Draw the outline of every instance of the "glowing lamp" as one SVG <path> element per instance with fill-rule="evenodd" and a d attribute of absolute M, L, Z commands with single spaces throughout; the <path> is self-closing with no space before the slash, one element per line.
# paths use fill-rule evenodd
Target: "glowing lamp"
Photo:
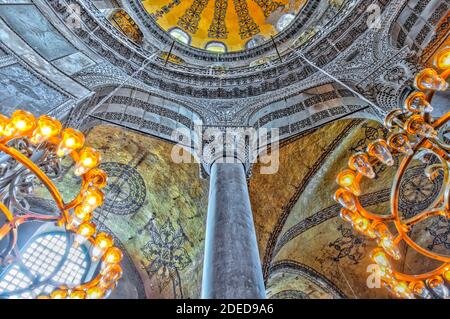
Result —
<path fill-rule="evenodd" d="M 94 211 L 96 208 L 103 204 L 104 199 L 104 195 L 103 192 L 96 188 L 90 187 L 85 193 L 82 202 L 83 209 L 90 210 L 90 212 Z"/>
<path fill-rule="evenodd" d="M 75 290 L 71 292 L 69 296 L 70 299 L 85 299 L 86 297 L 86 292 L 82 290 Z"/>
<path fill-rule="evenodd" d="M 90 222 L 85 222 L 81 224 L 80 225 L 76 233 L 75 239 L 75 243 L 79 245 L 83 243 L 88 239 L 94 234 L 96 229 L 95 224 L 94 224 Z"/>
<path fill-rule="evenodd" d="M 420 90 L 424 91 L 428 90 L 439 91 L 445 91 L 448 87 L 448 83 L 441 77 L 439 75 L 436 70 L 430 68 L 426 68 L 416 75 L 414 83 L 414 86 Z"/>
<path fill-rule="evenodd" d="M 338 174 L 338 175 L 336 180 L 337 184 L 356 195 L 360 195 L 361 192 L 357 180 L 357 175 L 355 171 L 348 169 L 347 169 Z"/>
<path fill-rule="evenodd" d="M 103 256 L 103 259 L 104 263 L 109 264 L 119 263 L 122 260 L 123 256 L 122 251 L 116 247 L 111 247 L 109 248 L 108 248 Z"/>
<path fill-rule="evenodd" d="M 357 210 L 356 203 L 356 198 L 354 194 L 344 189 L 340 188 L 335 192 L 334 196 L 334 200 L 338 202 L 344 207 L 352 211 L 356 211 Z"/>
<path fill-rule="evenodd" d="M 88 289 L 87 288 L 86 295 L 86 299 L 99 299 L 103 297 L 105 293 L 106 292 L 102 289 L 98 287 L 95 286 Z"/>
<path fill-rule="evenodd" d="M 443 274 L 443 276 L 447 282 L 450 282 L 450 270 L 446 270 Z"/>
<path fill-rule="evenodd" d="M 84 135 L 79 131 L 72 128 L 68 128 L 62 131 L 62 139 L 58 147 L 57 151 L 57 155 L 61 157 L 62 157 L 69 154 L 73 151 L 79 149 L 83 146 L 84 142 Z"/>
<path fill-rule="evenodd" d="M 392 287 L 392 289 L 396 296 L 399 297 L 404 298 L 411 299 L 414 297 L 409 288 L 407 283 L 403 281 L 398 281 L 400 282 L 395 282 Z"/>
<path fill-rule="evenodd" d="M 57 289 L 50 294 L 50 298 L 53 299 L 64 299 L 66 298 L 68 294 L 67 290 Z"/>
<path fill-rule="evenodd" d="M 60 122 L 52 117 L 47 115 L 43 115 L 38 118 L 37 127 L 34 131 L 31 138 L 31 142 L 35 144 L 41 143 L 52 137 L 57 135 L 61 132 L 62 126 Z"/>
<path fill-rule="evenodd" d="M 372 179 L 376 176 L 371 165 L 368 159 L 368 158 L 367 154 L 361 152 L 353 155 L 349 158 L 349 160 L 348 164 L 351 169 L 356 170 L 367 177 Z"/>
<path fill-rule="evenodd" d="M 438 68 L 443 70 L 448 69 L 450 68 L 450 47 L 446 47 L 437 54 L 435 60 L 435 64 Z"/>
<path fill-rule="evenodd" d="M 0 114 L 0 137 L 3 136 L 9 136 L 13 134 L 8 134 L 8 131 L 7 133 L 6 128 L 9 122 L 9 119 L 5 116 Z"/>
<path fill-rule="evenodd" d="M 105 267 L 102 271 L 102 278 L 100 279 L 99 286 L 100 287 L 105 290 L 109 289 L 112 286 L 122 277 L 122 269 L 120 265 L 116 263 L 117 264 L 111 264 Z"/>
<path fill-rule="evenodd" d="M 86 147 L 80 152 L 78 161 L 76 162 L 74 173 L 78 176 L 82 175 L 89 171 L 91 169 L 98 165 L 101 159 L 100 157 L 100 153 L 94 149 L 89 147 Z"/>
<path fill-rule="evenodd" d="M 100 189 L 105 187 L 107 182 L 107 174 L 102 170 L 98 168 L 93 168 L 87 172 L 85 176 L 87 180 L 88 180 L 93 187 Z"/>
<path fill-rule="evenodd" d="M 352 223 L 353 221 L 356 217 L 357 213 L 345 208 L 341 208 L 339 216 L 341 216 L 339 217 L 345 221 Z"/>
<path fill-rule="evenodd" d="M 367 153 L 371 156 L 375 157 L 383 163 L 389 166 L 391 166 L 394 164 L 394 160 L 391 153 L 390 152 L 387 144 L 384 140 L 380 139 L 369 144 L 367 148 Z"/>
<path fill-rule="evenodd" d="M 92 251 L 92 258 L 94 261 L 98 261 L 103 255 L 105 251 L 109 248 L 113 246 L 113 238 L 109 235 L 105 233 L 102 232 L 97 235 L 95 239 L 94 244 Z"/>
<path fill-rule="evenodd" d="M 405 123 L 405 129 L 408 133 L 418 135 L 429 138 L 435 138 L 437 137 L 437 133 L 431 125 L 425 122 L 423 118 L 419 115 L 418 114 L 410 117 Z"/>
<path fill-rule="evenodd" d="M 411 145 L 406 134 L 402 133 L 398 133 L 390 136 L 387 141 L 388 145 L 392 148 L 399 152 L 403 153 L 407 155 L 411 155 L 413 154 L 413 150 Z"/>
<path fill-rule="evenodd" d="M 433 107 L 430 104 L 426 99 L 427 97 L 425 93 L 423 92 L 417 91 L 410 94 L 405 101 L 405 108 L 409 111 L 414 113 L 418 113 L 423 112 L 429 113 L 433 111 Z"/>
<path fill-rule="evenodd" d="M 371 256 L 372 260 L 378 265 L 385 268 L 390 269 L 392 268 L 391 264 L 385 252 L 382 248 L 376 248 L 372 251 Z"/>
<path fill-rule="evenodd" d="M 36 125 L 36 121 L 34 116 L 30 113 L 26 111 L 20 110 L 16 110 L 12 115 L 9 122 L 6 126 L 3 133 L 7 136 L 12 136 L 17 133 L 22 133 L 27 132 L 33 129 Z"/>

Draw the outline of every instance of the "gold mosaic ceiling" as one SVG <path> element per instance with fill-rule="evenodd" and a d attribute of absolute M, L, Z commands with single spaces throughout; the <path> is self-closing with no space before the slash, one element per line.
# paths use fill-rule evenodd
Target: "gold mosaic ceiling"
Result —
<path fill-rule="evenodd" d="M 246 43 L 254 37 L 261 36 L 267 40 L 278 32 L 276 26 L 280 17 L 286 14 L 296 14 L 307 0 L 143 0 L 143 5 L 149 13 L 164 30 L 170 31 L 174 28 L 180 28 L 190 36 L 190 46 L 204 49 L 209 43 L 217 41 L 225 44 L 227 52 L 246 49 Z"/>

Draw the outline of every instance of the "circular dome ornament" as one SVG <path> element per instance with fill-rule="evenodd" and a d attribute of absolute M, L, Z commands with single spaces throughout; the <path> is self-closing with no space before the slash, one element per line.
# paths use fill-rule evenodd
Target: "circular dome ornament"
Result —
<path fill-rule="evenodd" d="M 367 236 L 376 241 L 378 247 L 372 251 L 371 258 L 378 266 L 378 273 L 384 286 L 394 295 L 400 298 L 429 298 L 433 297 L 448 298 L 450 281 L 450 256 L 438 253 L 424 247 L 412 236 L 413 227 L 433 218 L 450 219 L 450 146 L 445 136 L 449 130 L 450 112 L 434 120 L 431 113 L 433 109 L 430 103 L 435 91 L 446 91 L 449 85 L 445 80 L 450 74 L 450 59 L 446 59 L 446 65 L 439 56 L 448 56 L 449 47 L 437 54 L 437 67 L 442 71 L 440 75 L 436 70 L 428 68 L 420 72 L 415 79 L 415 86 L 419 91 L 414 92 L 406 99 L 404 109 L 393 110 L 385 117 L 385 125 L 389 131 L 388 140 L 378 140 L 371 143 L 365 152 L 360 152 L 351 156 L 349 160 L 349 168 L 338 174 L 336 182 L 340 186 L 333 198 L 343 206 L 340 217 L 350 223 L 356 231 Z M 372 213 L 362 207 L 358 198 L 364 193 L 361 186 L 361 180 L 375 178 L 373 166 L 379 164 L 390 166 L 394 164 L 393 157 L 401 157 L 399 166 L 392 182 L 389 213 L 381 215 Z M 401 242 L 412 250 L 419 256 L 431 260 L 431 264 L 440 264 L 433 269 L 411 274 L 399 271 L 395 264 L 405 257 L 400 247 Z M 413 214 L 404 213 L 404 205 L 415 205 Z M 424 165 L 410 167 L 414 160 L 420 160 Z"/>
<path fill-rule="evenodd" d="M 123 257 L 121 251 L 113 245 L 113 238 L 104 232 L 97 233 L 95 224 L 91 221 L 94 210 L 102 205 L 104 196 L 102 189 L 106 186 L 107 176 L 98 166 L 101 160 L 100 155 L 96 150 L 84 146 L 84 134 L 72 128 L 63 128 L 59 121 L 47 115 L 42 115 L 37 119 L 29 112 L 18 110 L 9 118 L 0 114 L 0 264 L 7 276 L 0 277 L 0 297 L 15 297 L 26 292 L 28 296 L 46 299 L 95 299 L 107 297 L 123 274 L 119 263 Z M 70 202 L 65 202 L 53 180 L 61 175 L 61 158 L 70 157 L 75 162 L 74 174 L 81 178 L 81 189 Z M 75 254 L 81 254 L 83 250 L 90 251 L 87 255 L 90 261 L 82 263 L 89 266 L 84 282 L 70 283 L 62 282 L 58 280 L 65 264 Z M 37 235 L 36 240 L 22 250 L 18 243 L 24 242 L 22 225 L 38 223 L 40 227 L 45 226 L 51 229 L 56 235 Z M 38 211 L 35 206 L 29 204 L 27 200 L 42 184 L 48 191 L 56 209 L 42 209 Z M 40 272 L 49 262 L 51 250 L 46 246 L 51 244 L 56 245 L 64 252 L 53 251 L 52 271 L 44 269 L 45 277 Z M 21 285 L 14 286 L 2 285 L 2 280 L 9 276 Z M 30 262 L 29 255 L 35 255 Z"/>
<path fill-rule="evenodd" d="M 104 170 L 108 175 L 108 184 L 105 189 L 106 195 L 102 210 L 117 215 L 130 215 L 135 213 L 144 205 L 146 197 L 146 185 L 143 178 L 135 168 L 125 164 L 113 162 L 109 162 L 100 164 L 100 168 Z"/>

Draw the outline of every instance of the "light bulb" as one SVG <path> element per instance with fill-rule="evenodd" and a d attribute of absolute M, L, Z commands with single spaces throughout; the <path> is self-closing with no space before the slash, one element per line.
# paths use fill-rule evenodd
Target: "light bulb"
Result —
<path fill-rule="evenodd" d="M 414 113 L 418 113 L 423 112 L 429 113 L 433 111 L 433 108 L 430 104 L 426 99 L 427 97 L 425 93 L 418 91 L 417 91 L 410 94 L 405 101 L 405 108 L 409 111 Z"/>
<path fill-rule="evenodd" d="M 431 125 L 425 122 L 423 118 L 419 115 L 412 115 L 405 123 L 405 130 L 410 134 L 418 135 L 429 138 L 435 138 L 437 137 L 437 133 Z"/>
<path fill-rule="evenodd" d="M 372 260 L 378 265 L 385 268 L 389 269 L 393 269 L 392 268 L 391 264 L 384 250 L 380 248 L 376 248 L 372 251 L 371 256 Z"/>
<path fill-rule="evenodd" d="M 51 299 L 64 299 L 66 298 L 68 294 L 67 290 L 58 289 L 54 291 L 50 294 Z"/>
<path fill-rule="evenodd" d="M 96 229 L 95 224 L 94 224 L 90 222 L 84 222 L 78 227 L 75 238 L 75 243 L 76 245 L 80 245 L 82 244 L 94 234 Z"/>
<path fill-rule="evenodd" d="M 89 147 L 86 147 L 80 152 L 78 161 L 77 162 L 75 166 L 75 170 L 74 171 L 75 175 L 79 176 L 84 174 L 99 164 L 100 160 L 100 153 L 94 149 Z"/>
<path fill-rule="evenodd" d="M 13 113 L 9 122 L 5 127 L 3 132 L 5 136 L 12 136 L 18 133 L 24 133 L 30 131 L 35 127 L 36 123 L 35 117 L 30 113 L 26 111 L 21 110 L 17 110 L 13 112 Z"/>
<path fill-rule="evenodd" d="M 56 136 L 61 132 L 62 126 L 60 122 L 54 118 L 50 116 L 46 115 L 41 115 L 38 120 L 37 127 L 33 132 L 31 139 L 31 142 L 35 144 L 41 143 L 52 137 Z"/>
<path fill-rule="evenodd" d="M 445 70 L 450 68 L 450 47 L 446 47 L 437 53 L 435 60 L 435 65 L 440 69 Z"/>
<path fill-rule="evenodd" d="M 339 185 L 349 191 L 358 196 L 361 192 L 357 180 L 357 175 L 355 171 L 348 169 L 346 169 L 338 174 L 336 181 Z"/>
<path fill-rule="evenodd" d="M 119 280 L 122 276 L 122 269 L 120 265 L 116 263 L 117 264 L 110 264 L 104 268 L 103 268 L 101 272 L 102 276 L 99 283 L 99 287 L 105 290 L 107 290 Z"/>
<path fill-rule="evenodd" d="M 84 194 L 82 202 L 82 206 L 87 210 L 93 211 L 98 207 L 102 205 L 104 201 L 104 196 L 103 192 L 98 189 L 93 187 L 89 187 L 87 191 Z"/>
<path fill-rule="evenodd" d="M 443 274 L 443 276 L 447 282 L 450 282 L 450 270 L 446 270 Z"/>
<path fill-rule="evenodd" d="M 367 177 L 372 179 L 376 176 L 371 165 L 368 158 L 367 154 L 361 152 L 353 155 L 349 158 L 349 160 L 348 164 L 350 168 L 356 170 Z"/>
<path fill-rule="evenodd" d="M 386 141 L 379 139 L 369 144 L 367 148 L 367 151 L 369 155 L 375 157 L 383 163 L 389 166 L 391 166 L 394 164 L 394 160 L 391 153 L 390 152 Z"/>
<path fill-rule="evenodd" d="M 370 222 L 367 218 L 360 216 L 356 218 L 355 218 L 353 222 L 355 229 L 361 233 L 367 233 L 367 232 L 370 228 L 371 223 Z"/>
<path fill-rule="evenodd" d="M 0 115 L 0 137 L 5 136 L 11 136 L 12 134 L 12 132 L 8 132 L 6 129 L 7 125 L 8 125 L 10 120 L 5 116 L 1 114 Z"/>
<path fill-rule="evenodd" d="M 69 154 L 73 151 L 79 149 L 83 146 L 84 142 L 84 136 L 80 131 L 70 128 L 66 128 L 62 133 L 62 139 L 58 147 L 57 152 L 58 157 L 62 157 Z"/>
<path fill-rule="evenodd" d="M 397 295 L 395 296 L 408 299 L 413 299 L 414 297 L 412 293 L 409 288 L 407 283 L 403 281 L 395 282 L 392 288 L 393 292 Z"/>
<path fill-rule="evenodd" d="M 113 240 L 111 236 L 107 234 L 102 232 L 97 235 L 95 239 L 93 248 L 92 249 L 92 257 L 93 261 L 98 261 L 103 255 L 105 251 L 113 245 Z"/>
<path fill-rule="evenodd" d="M 411 145 L 406 134 L 402 133 L 392 134 L 388 139 L 388 145 L 392 148 L 399 152 L 403 153 L 409 156 L 413 155 L 413 150 Z"/>
<path fill-rule="evenodd" d="M 88 289 L 87 288 L 86 294 L 86 298 L 89 299 L 101 299 L 104 295 L 105 291 L 102 289 L 98 287 L 95 286 Z"/>
<path fill-rule="evenodd" d="M 121 250 L 116 247 L 111 247 L 109 248 L 108 248 L 103 256 L 103 260 L 105 264 L 109 264 L 118 263 L 122 260 L 123 256 Z"/>
<path fill-rule="evenodd" d="M 345 221 L 352 223 L 355 218 L 356 213 L 355 212 L 345 208 L 341 208 L 339 216 L 341 216 L 339 217 Z"/>
<path fill-rule="evenodd" d="M 87 172 L 85 176 L 86 178 L 90 183 L 93 187 L 100 189 L 105 187 L 107 183 L 107 177 L 106 173 L 102 170 L 98 168 L 93 168 Z"/>
<path fill-rule="evenodd" d="M 352 211 L 356 211 L 357 207 L 356 206 L 356 198 L 354 194 L 344 189 L 340 188 L 335 192 L 334 196 L 334 200 L 338 202 L 344 207 Z"/>
<path fill-rule="evenodd" d="M 71 292 L 69 298 L 72 299 L 85 299 L 86 297 L 86 292 L 82 290 L 75 290 Z"/>
<path fill-rule="evenodd" d="M 420 90 L 424 91 L 428 90 L 439 91 L 445 91 L 448 87 L 448 83 L 441 77 L 439 75 L 436 70 L 430 68 L 426 68 L 416 75 L 414 83 L 414 86 Z"/>

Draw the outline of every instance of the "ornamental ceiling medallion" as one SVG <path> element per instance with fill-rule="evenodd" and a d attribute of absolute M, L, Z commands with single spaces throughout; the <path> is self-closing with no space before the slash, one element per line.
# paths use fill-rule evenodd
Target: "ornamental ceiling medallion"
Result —
<path fill-rule="evenodd" d="M 156 22 L 165 30 L 169 32 L 174 28 L 180 28 L 190 36 L 190 46 L 204 49 L 208 43 L 217 41 L 225 44 L 227 52 L 245 50 L 247 42 L 257 35 L 263 37 L 267 40 L 278 33 L 276 24 L 280 17 L 287 13 L 297 14 L 307 0 L 183 0 L 143 0 L 143 6 Z"/>

